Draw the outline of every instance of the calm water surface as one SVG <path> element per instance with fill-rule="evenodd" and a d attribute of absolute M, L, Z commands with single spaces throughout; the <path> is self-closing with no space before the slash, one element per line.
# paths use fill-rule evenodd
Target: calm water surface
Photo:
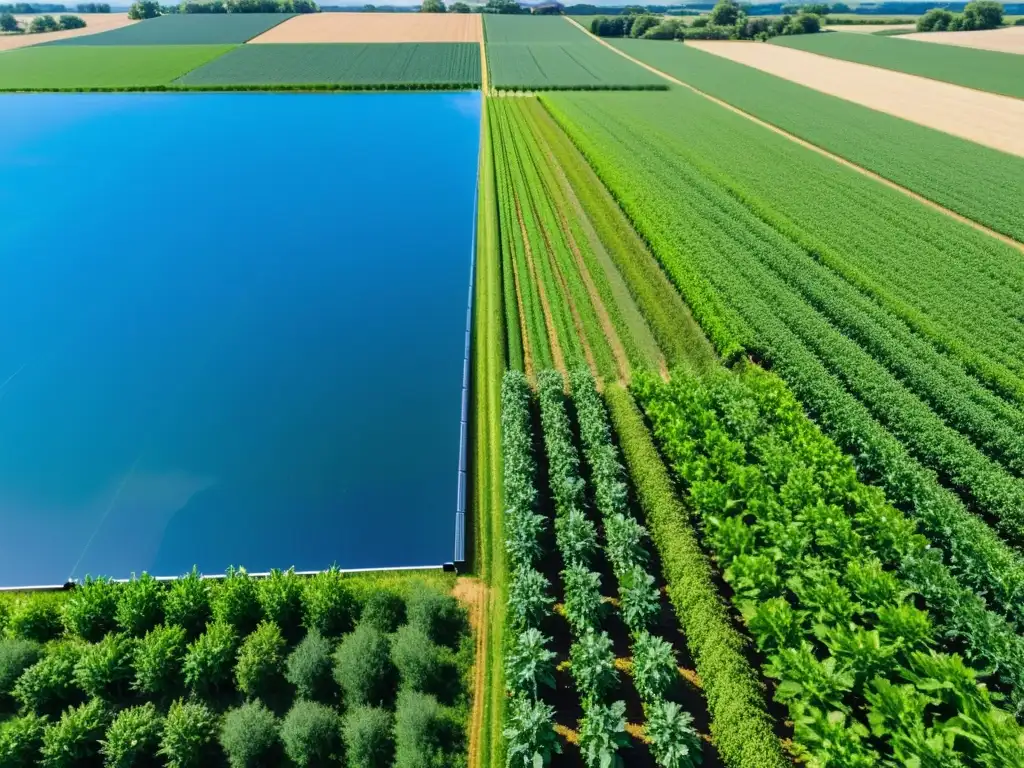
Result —
<path fill-rule="evenodd" d="M 452 558 L 464 324 L 472 243 L 480 110 L 479 94 L 321 95 L 204 94 L 72 95 L 0 96 L 0 585 L 55 583 L 89 574 L 182 573 L 194 564 L 211 573 L 240 562 L 251 570 L 435 564 Z"/>

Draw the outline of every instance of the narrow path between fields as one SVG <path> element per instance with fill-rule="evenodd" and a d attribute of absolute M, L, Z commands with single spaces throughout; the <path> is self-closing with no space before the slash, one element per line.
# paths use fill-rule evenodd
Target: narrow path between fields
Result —
<path fill-rule="evenodd" d="M 457 579 L 452 593 L 467 609 L 471 626 L 475 639 L 475 647 L 472 674 L 472 699 L 468 751 L 468 768 L 481 768 L 479 754 L 479 741 L 483 726 L 483 699 L 486 693 L 486 656 L 488 623 L 486 619 L 486 603 L 489 599 L 489 589 L 480 579 L 463 576 Z"/>
<path fill-rule="evenodd" d="M 990 236 L 1024 253 L 1024 244 L 942 206 L 878 174 L 796 136 L 768 122 L 763 120 L 635 58 L 616 48 L 600 38 L 590 35 L 598 42 L 622 57 L 676 85 L 683 87 L 734 113 L 744 117 L 781 136 L 874 180 L 958 221 Z M 590 34 L 582 25 L 568 17 L 562 17 L 569 23 Z"/>

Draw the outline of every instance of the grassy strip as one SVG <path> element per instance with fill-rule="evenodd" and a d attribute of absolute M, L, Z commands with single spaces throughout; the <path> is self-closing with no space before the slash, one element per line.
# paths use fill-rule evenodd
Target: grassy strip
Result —
<path fill-rule="evenodd" d="M 614 383 L 605 388 L 605 400 L 650 533 L 660 555 L 670 597 L 678 616 L 706 696 L 711 717 L 712 738 L 725 765 L 731 768 L 773 768 L 787 765 L 765 707 L 763 686 L 744 655 L 750 642 L 734 628 L 714 582 L 711 564 L 701 549 L 687 512 L 675 495 L 673 486 L 641 416 L 627 391 Z"/>
<path fill-rule="evenodd" d="M 375 92 L 402 91 L 467 91 L 476 90 L 478 86 L 471 84 L 421 84 L 409 83 L 387 84 L 290 84 L 191 86 L 171 84 L 163 85 L 99 86 L 63 87 L 0 87 L 0 93 L 85 93 L 176 92 Z"/>
<path fill-rule="evenodd" d="M 565 85 L 543 84 L 523 84 L 519 85 L 503 83 L 499 86 L 495 86 L 499 92 L 535 92 L 558 91 L 668 91 L 671 86 L 661 83 L 654 83 L 638 85 Z"/>

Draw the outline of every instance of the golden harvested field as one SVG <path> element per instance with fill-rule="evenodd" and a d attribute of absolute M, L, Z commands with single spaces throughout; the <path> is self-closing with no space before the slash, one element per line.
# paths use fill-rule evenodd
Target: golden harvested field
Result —
<path fill-rule="evenodd" d="M 69 14 L 81 17 L 86 23 L 86 28 L 38 34 L 8 34 L 0 35 L 0 51 L 11 50 L 30 46 L 45 42 L 77 37 L 106 31 L 136 23 L 128 19 L 127 13 L 111 13 L 99 14 L 77 13 L 73 12 Z M 38 14 L 20 14 L 15 17 L 25 28 Z M 56 19 L 62 14 L 56 13 L 51 15 Z"/>
<path fill-rule="evenodd" d="M 366 13 L 321 13 L 295 16 L 248 42 L 252 44 L 267 43 L 387 43 L 478 42 L 482 40 L 481 16 L 476 14 Z"/>
<path fill-rule="evenodd" d="M 1024 157 L 1024 100 L 996 95 L 893 71 L 826 57 L 781 46 L 742 42 L 687 41 L 686 45 L 735 61 L 823 92 L 1003 151 Z"/>
<path fill-rule="evenodd" d="M 825 28 L 827 31 L 865 34 L 869 34 L 880 31 L 909 29 L 912 30 L 916 28 L 916 25 L 912 23 L 906 24 L 891 24 L 887 25 L 879 24 L 858 24 L 827 26 Z"/>
<path fill-rule="evenodd" d="M 1009 53 L 1024 54 L 1024 25 L 993 30 L 958 32 L 938 32 L 916 33 L 905 36 L 906 39 Z"/>

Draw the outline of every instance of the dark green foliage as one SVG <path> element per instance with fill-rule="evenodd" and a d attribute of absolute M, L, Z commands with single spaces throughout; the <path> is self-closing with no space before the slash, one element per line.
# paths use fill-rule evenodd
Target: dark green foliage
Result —
<path fill-rule="evenodd" d="M 149 702 L 141 706 L 124 709 L 115 716 L 102 743 L 101 749 L 107 768 L 134 768 L 157 765 L 157 756 L 163 725 L 163 719 L 153 703 Z"/>
<path fill-rule="evenodd" d="M 307 699 L 328 702 L 335 698 L 333 675 L 333 653 L 334 647 L 331 641 L 312 630 L 287 657 L 285 679 L 295 687 L 297 697 Z"/>
<path fill-rule="evenodd" d="M 58 722 L 47 727 L 43 734 L 42 757 L 41 765 L 45 768 L 85 768 L 96 764 L 100 756 L 100 741 L 105 733 L 111 716 L 104 702 L 96 698 L 75 708 L 65 711 Z"/>
<path fill-rule="evenodd" d="M 548 648 L 551 639 L 534 626 L 512 635 L 506 642 L 505 659 L 506 687 L 513 692 L 521 692 L 535 699 L 539 696 L 540 687 L 554 688 L 556 683 L 554 673 L 556 653 Z"/>
<path fill-rule="evenodd" d="M 170 45 L 242 44 L 288 18 L 280 13 L 239 13 L 194 15 L 190 14 L 170 14 L 160 15 L 160 3 L 155 0 L 135 0 L 129 11 L 129 18 L 149 20 L 144 24 L 134 24 L 105 32 L 73 38 L 80 45 L 127 46 Z M 73 41 L 56 41 L 59 46 Z"/>
<path fill-rule="evenodd" d="M 134 674 L 133 661 L 136 641 L 123 635 L 109 634 L 98 643 L 84 646 L 75 668 L 74 677 L 78 686 L 90 696 L 112 702 L 123 700 L 128 692 Z"/>
<path fill-rule="evenodd" d="M 344 716 L 343 733 L 348 768 L 388 768 L 391 764 L 395 749 L 394 738 L 394 715 L 383 709 L 367 707 L 358 707 L 351 710 Z"/>
<path fill-rule="evenodd" d="M 190 573 L 174 581 L 164 600 L 164 607 L 167 624 L 180 626 L 185 630 L 189 638 L 194 638 L 201 634 L 212 615 L 209 583 L 202 578 L 194 567 Z"/>
<path fill-rule="evenodd" d="M 63 616 L 65 627 L 69 633 L 77 635 L 89 642 L 98 642 L 106 634 L 116 629 L 116 616 L 120 587 L 107 579 L 86 577 L 85 582 L 74 589 L 64 603 Z"/>
<path fill-rule="evenodd" d="M 649 704 L 656 702 L 667 693 L 679 678 L 677 660 L 672 646 L 666 640 L 643 632 L 633 640 L 633 673 L 634 684 L 643 701 Z"/>
<path fill-rule="evenodd" d="M 135 676 L 133 688 L 144 695 L 165 699 L 172 698 L 178 694 L 183 682 L 183 672 L 182 668 L 187 648 L 186 631 L 181 626 L 157 626 L 137 643 L 134 660 Z"/>
<path fill-rule="evenodd" d="M 397 671 L 391 659 L 388 638 L 376 629 L 366 625 L 361 625 L 343 639 L 334 654 L 334 678 L 343 691 L 345 705 L 349 707 L 362 705 L 387 706 L 393 702 L 397 685 Z"/>
<path fill-rule="evenodd" d="M 244 640 L 238 653 L 238 660 L 235 669 L 235 677 L 238 690 L 246 696 L 266 696 L 280 689 L 283 678 L 286 644 L 278 626 L 272 622 L 266 621 L 260 623 L 256 630 Z"/>
<path fill-rule="evenodd" d="M 281 726 L 280 735 L 287 757 L 299 768 L 310 768 L 330 764 L 340 756 L 341 747 L 340 730 L 340 719 L 336 711 L 330 707 L 316 702 L 300 700 L 296 702 L 287 714 Z"/>
<path fill-rule="evenodd" d="M 218 729 L 217 717 L 205 703 L 178 700 L 171 705 L 165 723 L 158 754 L 166 759 L 167 768 L 202 768 L 212 762 Z"/>
<path fill-rule="evenodd" d="M 26 710 L 56 716 L 67 706 L 76 704 L 82 700 L 83 696 L 74 681 L 74 670 L 84 647 L 79 643 L 63 642 L 47 648 L 45 655 L 35 664 L 25 670 L 14 686 L 13 695 Z"/>
<path fill-rule="evenodd" d="M 443 662 L 443 647 L 436 645 L 421 627 L 413 624 L 409 624 L 400 628 L 393 636 L 391 654 L 400 676 L 402 687 L 439 695 L 446 673 L 452 674 Z"/>
<path fill-rule="evenodd" d="M 368 598 L 363 607 L 360 618 L 360 623 L 367 624 L 376 628 L 385 633 L 391 633 L 397 630 L 406 620 L 406 604 L 402 596 L 390 590 L 382 589 L 375 592 Z"/>
<path fill-rule="evenodd" d="M 13 14 L 6 12 L 0 13 L 0 32 L 20 32 L 20 27 L 16 18 Z"/>
<path fill-rule="evenodd" d="M 214 619 L 232 626 L 242 637 L 253 631 L 263 616 L 259 599 L 256 581 L 242 568 L 228 567 L 226 577 L 218 586 L 215 592 L 212 605 Z"/>
<path fill-rule="evenodd" d="M 615 656 L 611 640 L 606 632 L 596 632 L 591 630 L 582 635 L 572 646 L 570 653 L 572 675 L 581 699 L 586 704 L 602 702 L 608 693 L 618 685 L 618 672 L 615 666 Z"/>
<path fill-rule="evenodd" d="M 209 625 L 205 633 L 188 646 L 183 667 L 184 681 L 187 687 L 194 692 L 201 695 L 209 695 L 231 690 L 235 659 L 235 652 L 238 646 L 238 636 L 233 627 L 225 623 L 216 622 Z"/>
<path fill-rule="evenodd" d="M 33 34 L 57 31 L 59 27 L 57 21 L 50 15 L 37 16 L 31 20 L 28 28 L 28 32 Z"/>
<path fill-rule="evenodd" d="M 436 698 L 428 694 L 412 691 L 402 691 L 398 699 L 395 718 L 395 739 L 396 745 L 395 768 L 448 768 L 445 746 L 449 736 L 446 717 Z"/>
<path fill-rule="evenodd" d="M 60 635 L 62 628 L 60 612 L 55 602 L 40 596 L 29 596 L 18 602 L 11 613 L 9 620 L 9 631 L 12 637 L 44 642 L 54 639 Z"/>
<path fill-rule="evenodd" d="M 551 764 L 553 756 L 562 752 L 561 743 L 554 729 L 555 713 L 554 708 L 542 701 L 536 701 L 525 696 L 518 696 L 510 702 L 506 727 L 503 732 L 507 742 L 507 765 L 511 768 L 537 768 Z"/>
<path fill-rule="evenodd" d="M 80 17 L 73 15 L 61 15 L 58 20 L 58 28 L 61 30 L 67 30 L 78 29 L 86 27 L 86 22 Z"/>
<path fill-rule="evenodd" d="M 33 768 L 38 765 L 47 719 L 32 712 L 23 716 L 12 719 L 0 724 L 0 765 L 4 768 Z"/>
<path fill-rule="evenodd" d="M 279 724 L 276 716 L 259 701 L 245 703 L 241 707 L 229 711 L 225 716 L 220 736 L 220 742 L 227 756 L 231 768 L 257 768 L 267 765 L 276 764 L 275 756 L 279 748 L 278 733 Z"/>
<path fill-rule="evenodd" d="M 317 574 L 307 581 L 304 596 L 304 624 L 309 631 L 317 631 L 326 637 L 337 637 L 351 630 L 354 625 L 357 608 L 356 602 L 349 586 L 345 584 L 343 575 L 335 568 L 325 572 Z"/>
<path fill-rule="evenodd" d="M 419 582 L 413 586 L 407 599 L 408 622 L 419 627 L 435 642 L 453 649 L 457 648 L 463 634 L 467 631 L 468 625 L 465 611 L 454 596 L 442 593 L 435 588 Z"/>
<path fill-rule="evenodd" d="M 295 642 L 301 637 L 302 599 L 304 585 L 302 577 L 297 576 L 293 567 L 287 571 L 272 570 L 270 576 L 259 581 L 257 585 L 259 603 L 266 619 L 275 623 L 289 642 Z"/>
<path fill-rule="evenodd" d="M 164 620 L 164 601 L 167 591 L 163 585 L 150 575 L 144 572 L 140 578 L 134 578 L 122 587 L 116 610 L 116 620 L 122 631 L 136 637 L 141 637 Z"/>
<path fill-rule="evenodd" d="M 620 700 L 607 705 L 598 703 L 591 704 L 586 710 L 580 726 L 579 735 L 580 748 L 584 761 L 588 768 L 607 768 L 624 765 L 623 758 L 618 754 L 620 749 L 629 746 L 629 737 L 626 731 L 625 704 Z"/>
<path fill-rule="evenodd" d="M 0 639 L 0 711 L 8 709 L 11 702 L 10 696 L 16 682 L 23 672 L 38 661 L 44 651 L 39 643 L 29 640 L 12 638 L 10 639 Z"/>

